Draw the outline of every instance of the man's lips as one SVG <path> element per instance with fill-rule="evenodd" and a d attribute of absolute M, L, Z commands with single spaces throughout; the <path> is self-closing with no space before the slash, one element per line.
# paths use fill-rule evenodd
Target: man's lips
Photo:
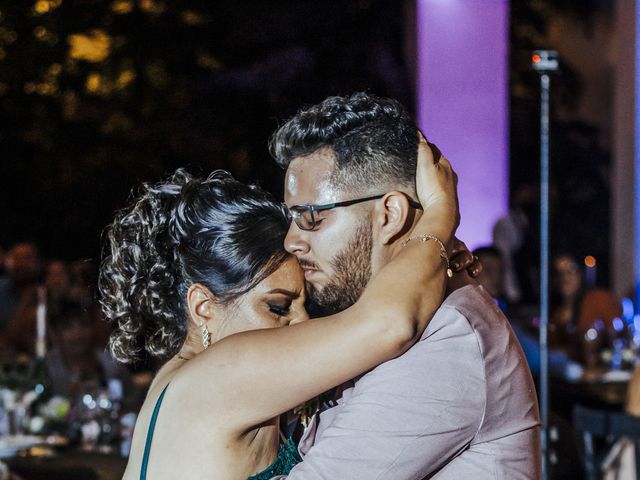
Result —
<path fill-rule="evenodd" d="M 318 265 L 313 262 L 307 260 L 301 259 L 299 259 L 299 263 L 302 269 L 307 270 L 319 270 Z"/>
<path fill-rule="evenodd" d="M 313 269 L 304 269 L 304 275 L 306 280 L 309 280 L 314 277 L 313 276 L 318 274 L 319 270 Z"/>
<path fill-rule="evenodd" d="M 315 274 L 321 270 L 314 264 L 310 262 L 300 261 L 300 265 L 304 272 L 305 278 L 308 279 Z"/>

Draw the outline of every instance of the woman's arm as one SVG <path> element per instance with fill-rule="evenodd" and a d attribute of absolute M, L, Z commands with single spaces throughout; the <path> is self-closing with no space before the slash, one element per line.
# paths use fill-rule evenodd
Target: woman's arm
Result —
<path fill-rule="evenodd" d="M 417 341 L 442 301 L 446 283 L 445 266 L 439 245 L 435 241 L 422 242 L 415 240 L 403 247 L 396 240 L 392 259 L 369 283 L 358 302 L 341 313 L 312 320 L 284 328 L 249 331 L 224 338 L 183 367 L 184 373 L 172 380 L 172 390 L 184 390 L 181 402 L 185 409 L 193 408 L 209 414 L 216 425 L 231 431 L 243 432 L 287 410 L 404 352 Z M 433 234 L 449 245 L 458 221 L 455 175 L 445 158 L 435 165 L 431 151 L 423 141 L 419 150 L 417 185 L 418 196 L 424 208 L 424 212 L 413 228 L 413 235 Z"/>

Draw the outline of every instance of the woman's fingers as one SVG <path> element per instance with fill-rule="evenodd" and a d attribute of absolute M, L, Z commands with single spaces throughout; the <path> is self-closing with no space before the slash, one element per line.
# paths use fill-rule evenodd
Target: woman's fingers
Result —
<path fill-rule="evenodd" d="M 420 132 L 419 139 L 416 178 L 416 188 L 419 200 L 426 209 L 432 204 L 444 201 L 457 203 L 456 184 L 457 183 L 456 176 L 451 167 L 451 164 L 440 153 L 437 147 L 433 146 L 427 142 Z M 437 152 L 437 160 L 433 152 Z"/>
<path fill-rule="evenodd" d="M 416 193 L 423 208 L 422 221 L 414 226 L 419 234 L 425 233 L 425 229 L 442 238 L 445 244 L 449 244 L 454 233 L 459 224 L 459 212 L 456 185 L 457 178 L 448 160 L 442 156 L 437 148 L 432 148 L 420 133 L 419 138 L 416 177 Z M 437 151 L 437 161 L 433 153 Z"/>
<path fill-rule="evenodd" d="M 457 238 L 455 238 L 450 258 L 450 262 L 452 270 L 457 273 L 466 270 L 469 275 L 476 278 L 482 270 L 482 266 L 478 258 L 470 252 L 464 243 Z"/>
<path fill-rule="evenodd" d="M 474 256 L 474 262 L 468 267 L 467 268 L 468 273 L 474 278 L 475 278 L 483 271 L 483 267 L 478 257 Z"/>
<path fill-rule="evenodd" d="M 438 163 L 441 158 L 445 158 L 441 152 L 437 146 L 437 145 L 427 141 L 426 142 L 426 138 L 424 141 L 427 143 L 432 152 L 433 157 L 435 162 Z"/>

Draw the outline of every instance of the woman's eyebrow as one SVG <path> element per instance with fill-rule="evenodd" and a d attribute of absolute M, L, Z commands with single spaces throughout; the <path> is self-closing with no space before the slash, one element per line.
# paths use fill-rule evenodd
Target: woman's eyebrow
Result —
<path fill-rule="evenodd" d="M 292 298 L 298 298 L 300 295 L 300 293 L 295 292 L 285 289 L 281 288 L 277 288 L 271 290 L 266 293 L 269 294 L 280 294 L 291 297 Z"/>

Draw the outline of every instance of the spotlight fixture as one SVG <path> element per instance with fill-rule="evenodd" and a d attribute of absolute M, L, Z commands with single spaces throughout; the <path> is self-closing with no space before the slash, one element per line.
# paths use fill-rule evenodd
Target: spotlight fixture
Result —
<path fill-rule="evenodd" d="M 557 51 L 553 50 L 536 50 L 532 52 L 532 57 L 531 57 L 533 69 L 541 73 L 552 72 L 558 71 L 559 67 L 558 56 Z"/>

